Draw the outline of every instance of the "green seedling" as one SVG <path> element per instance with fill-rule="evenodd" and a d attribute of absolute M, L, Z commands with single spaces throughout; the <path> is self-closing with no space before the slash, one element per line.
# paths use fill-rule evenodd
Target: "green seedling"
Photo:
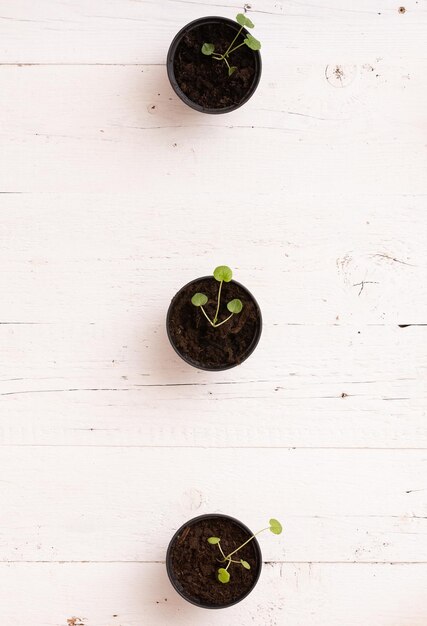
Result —
<path fill-rule="evenodd" d="M 230 282 L 232 278 L 232 270 L 226 266 L 219 266 L 214 270 L 213 275 L 215 279 L 219 282 L 219 286 L 216 311 L 215 315 L 212 320 L 207 313 L 204 307 L 208 301 L 208 297 L 202 293 L 197 293 L 193 295 L 191 301 L 194 306 L 199 307 L 211 326 L 215 328 L 220 326 L 230 320 L 233 315 L 242 312 L 243 304 L 240 299 L 234 299 L 227 303 L 227 308 L 230 314 L 227 318 L 219 322 L 218 323 L 218 318 L 220 307 L 222 286 L 224 282 Z"/>
<path fill-rule="evenodd" d="M 221 557 L 218 561 L 226 565 L 224 567 L 220 567 L 217 571 L 217 577 L 218 581 L 224 584 L 228 583 L 231 577 L 228 570 L 232 563 L 238 564 L 249 571 L 251 568 L 250 564 L 246 561 L 242 559 L 233 559 L 232 556 L 236 555 L 243 547 L 249 543 L 258 535 L 262 532 L 269 530 L 274 534 L 278 535 L 282 533 L 282 526 L 278 520 L 274 519 L 269 519 L 269 526 L 252 535 L 249 539 L 233 551 L 226 555 L 221 546 L 221 539 L 218 537 L 209 537 L 207 540 L 209 544 L 218 546 Z"/>
<path fill-rule="evenodd" d="M 236 44 L 236 43 L 244 28 L 252 29 L 254 26 L 253 22 L 243 14 L 239 13 L 236 17 L 236 21 L 241 26 L 236 35 L 224 53 L 217 52 L 213 43 L 205 43 L 202 45 L 201 52 L 207 56 L 211 56 L 214 60 L 224 62 L 228 69 L 228 75 L 231 76 L 238 68 L 230 64 L 230 55 L 239 48 L 245 45 L 254 51 L 261 50 L 261 43 L 249 33 L 245 35 L 243 41 Z"/>

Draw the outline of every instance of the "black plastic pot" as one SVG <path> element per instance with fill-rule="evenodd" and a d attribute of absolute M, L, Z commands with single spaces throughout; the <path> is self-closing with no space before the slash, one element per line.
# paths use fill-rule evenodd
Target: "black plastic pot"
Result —
<path fill-rule="evenodd" d="M 172 553 L 176 542 L 188 527 L 205 520 L 219 520 L 223 519 L 232 522 L 243 530 L 249 537 L 253 535 L 252 531 L 244 524 L 235 518 L 227 515 L 217 514 L 205 514 L 191 519 L 180 527 L 173 536 L 168 547 L 166 557 L 166 568 L 169 579 L 172 585 L 179 595 L 192 604 L 201 608 L 214 609 L 228 608 L 240 602 L 249 595 L 256 585 L 260 577 L 262 566 L 262 553 L 258 542 L 256 538 L 251 541 L 256 554 L 257 564 L 257 568 L 253 583 L 249 590 L 237 599 L 227 604 L 217 605 L 206 604 L 204 601 L 198 601 L 192 597 L 188 596 L 179 581 L 175 573 L 172 563 Z"/>
<path fill-rule="evenodd" d="M 245 95 L 239 103 L 223 108 L 207 108 L 191 100 L 182 90 L 178 84 L 175 76 L 174 65 L 175 55 L 178 47 L 184 35 L 190 30 L 207 24 L 224 23 L 228 25 L 237 32 L 240 27 L 235 21 L 226 18 L 215 16 L 211 16 L 197 19 L 189 23 L 179 31 L 172 41 L 167 56 L 167 72 L 169 80 L 174 91 L 183 102 L 193 109 L 200 112 L 211 114 L 218 114 L 230 112 L 237 109 L 248 101 L 255 91 L 260 81 L 262 67 L 261 60 L 261 56 L 259 51 L 252 51 L 255 65 L 255 72 L 252 84 Z M 243 29 L 242 33 L 248 34 L 247 30 Z"/>
<path fill-rule="evenodd" d="M 172 300 L 169 306 L 166 319 L 166 327 L 168 338 L 175 352 L 187 363 L 195 368 L 207 371 L 225 371 L 243 363 L 253 352 L 259 343 L 262 331 L 262 317 L 260 308 L 256 300 L 249 290 L 239 282 L 233 280 L 228 283 L 237 285 L 247 294 L 247 298 L 253 302 L 256 310 L 258 322 L 256 332 L 250 345 L 244 355 L 236 362 L 216 367 L 211 367 L 200 362 L 196 362 L 181 352 L 174 341 L 170 331 L 170 320 L 176 300 L 180 297 L 181 292 L 190 286 L 204 280 L 214 279 L 212 276 L 205 276 L 189 282 L 179 290 Z"/>

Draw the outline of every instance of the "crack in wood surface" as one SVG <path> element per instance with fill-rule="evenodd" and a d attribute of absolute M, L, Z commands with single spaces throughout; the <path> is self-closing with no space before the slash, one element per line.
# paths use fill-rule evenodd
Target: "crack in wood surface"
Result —
<path fill-rule="evenodd" d="M 75 388 L 53 389 L 26 390 L 6 392 L 0 393 L 0 397 L 16 395 L 36 394 L 57 393 L 95 392 L 121 392 L 138 391 L 147 388 L 203 387 L 208 386 L 234 385 L 253 384 L 257 382 L 267 383 L 272 381 L 223 381 L 219 382 L 176 383 L 150 384 L 136 384 L 132 387 L 122 388 L 109 387 L 103 388 Z M 332 395 L 321 395 L 299 396 L 301 397 L 292 396 L 291 400 L 306 399 L 333 399 L 342 398 L 342 392 Z M 388 401 L 393 400 L 409 400 L 413 398 L 405 396 L 393 397 L 388 397 L 374 396 L 379 399 Z M 366 397 L 368 394 L 346 394 L 346 397 Z"/>
<path fill-rule="evenodd" d="M 397 263 L 413 267 L 417 267 L 415 265 L 391 256 L 386 254 L 381 253 L 377 253 L 372 256 L 374 257 L 378 257 L 387 259 Z"/>

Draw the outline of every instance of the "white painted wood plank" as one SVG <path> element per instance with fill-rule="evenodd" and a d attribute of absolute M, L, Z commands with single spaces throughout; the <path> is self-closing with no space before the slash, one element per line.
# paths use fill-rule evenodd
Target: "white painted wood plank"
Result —
<path fill-rule="evenodd" d="M 164 564 L 117 564 L 26 564 L 0 565 L 0 613 L 8 626 L 25 626 L 32 623 L 41 626 L 135 626 L 176 624 L 181 625 L 213 626 L 234 623 L 244 626 L 316 626 L 323 624 L 330 626 L 371 626 L 425 626 L 427 611 L 425 588 L 427 584 L 427 565 L 363 565 L 297 564 L 264 566 L 258 586 L 245 601 L 224 611 L 208 611 L 189 605 L 177 595 L 168 582 Z"/>
<path fill-rule="evenodd" d="M 170 447 L 200 448 L 208 446 L 214 448 L 311 448 L 426 449 L 425 400 L 384 400 L 367 397 L 339 399 L 306 398 L 292 399 L 275 398 L 274 389 L 271 385 L 233 384 L 229 388 L 226 382 L 222 389 L 210 384 L 186 391 L 173 389 L 151 390 L 81 391 L 34 393 L 17 396 L 7 403 L 2 399 L 0 436 L 1 446 L 56 445 Z M 198 401 L 200 408 L 195 415 L 191 410 L 191 405 Z"/>
<path fill-rule="evenodd" d="M 177 31 L 192 19 L 207 15 L 222 15 L 232 18 L 243 9 L 243 3 L 237 4 L 231 0 L 192 2 L 165 0 L 161 2 L 144 1 L 78 0 L 68 3 L 51 0 L 15 0 L 11 3 L 3 2 L 1 7 L 0 28 L 0 60 L 4 63 L 147 63 L 163 64 L 170 41 Z M 424 0 L 408 0 L 404 2 L 405 13 L 399 13 L 399 3 L 392 4 L 387 0 L 318 0 L 311 2 L 256 0 L 250 3 L 249 13 L 256 25 L 257 33 L 263 44 L 265 64 L 299 63 L 303 59 L 321 58 L 326 63 L 332 61 L 336 63 L 366 59 L 366 55 L 377 56 L 392 55 L 426 59 L 425 34 L 427 23 L 427 13 Z"/>
<path fill-rule="evenodd" d="M 0 194 L 0 260 L 1 264 L 0 285 L 2 296 L 0 322 L 75 323 L 106 323 L 125 340 L 123 344 L 132 349 L 136 342 L 155 340 L 158 349 L 163 350 L 164 338 L 149 336 L 163 325 L 167 306 L 178 289 L 192 278 L 209 273 L 218 263 L 225 262 L 234 267 L 235 277 L 251 289 L 261 306 L 267 333 L 284 324 L 350 324 L 361 330 L 361 324 L 421 324 L 427 322 L 427 251 L 425 245 L 425 196 L 397 196 L 289 194 L 284 192 L 266 194 L 260 190 L 243 202 L 239 189 L 218 191 L 215 195 L 215 218 L 210 217 L 212 194 L 208 188 L 198 195 L 181 190 L 172 196 L 160 194 L 160 189 L 148 187 L 144 194 Z M 38 327 L 33 330 L 43 338 L 49 330 Z M 74 332 L 73 342 L 79 341 L 79 329 Z M 129 327 L 133 335 L 124 336 L 124 329 Z"/>
<path fill-rule="evenodd" d="M 266 71 L 260 88 L 248 105 L 227 116 L 208 116 L 191 111 L 175 97 L 167 81 L 164 67 L 64 66 L 0 67 L 0 94 L 3 158 L 7 164 L 0 176 L 0 191 L 37 191 L 140 192 L 157 194 L 167 185 L 171 207 L 175 207 L 174 194 L 192 196 L 199 200 L 215 186 L 227 191 L 229 199 L 242 201 L 241 185 L 247 205 L 253 196 L 263 195 L 265 211 L 273 198 L 281 198 L 283 212 L 289 195 L 308 190 L 317 195 L 354 196 L 397 193 L 426 194 L 427 151 L 423 134 L 427 81 L 424 63 L 414 61 L 395 64 L 371 59 L 356 68 L 353 81 L 344 88 L 337 88 L 325 79 L 325 65 L 319 62 L 282 68 L 279 82 L 272 67 Z"/>
<path fill-rule="evenodd" d="M 426 451 L 299 450 L 185 449 L 54 447 L 24 448 L 2 448 L 0 460 L 2 519 L 0 531 L 0 561 L 161 561 L 174 530 L 196 514 L 219 511 L 234 515 L 255 529 L 262 526 L 266 517 L 273 516 L 281 520 L 286 530 L 280 538 L 265 535 L 262 539 L 263 556 L 266 561 L 427 562 L 427 546 L 424 539 L 427 531 Z"/>
<path fill-rule="evenodd" d="M 260 347 L 244 366 L 227 372 L 211 374 L 190 368 L 176 357 L 167 341 L 164 324 L 147 323 L 146 316 L 126 316 L 117 324 L 0 324 L 2 355 L 0 370 L 0 445 L 103 445 L 219 447 L 321 447 L 427 448 L 426 405 L 426 327 L 370 326 L 366 327 L 291 325 L 281 322 L 266 325 Z M 154 313 L 160 320 L 165 314 L 160 309 Z"/>

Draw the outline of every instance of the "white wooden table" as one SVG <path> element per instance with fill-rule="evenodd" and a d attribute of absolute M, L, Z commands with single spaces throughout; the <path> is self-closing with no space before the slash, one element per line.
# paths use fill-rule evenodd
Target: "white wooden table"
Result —
<path fill-rule="evenodd" d="M 244 108 L 223 117 L 191 112 L 173 95 L 163 65 L 171 37 L 189 20 L 211 13 L 233 17 L 244 5 L 182 0 L 0 0 L 0 626 L 226 626 L 425 626 L 427 622 L 427 243 L 427 0 L 408 0 L 403 8 L 390 0 L 253 0 L 249 12 L 263 45 L 263 76 L 257 93 Z M 204 611 L 186 604 L 171 588 L 164 568 L 165 548 L 176 527 L 195 515 L 214 510 L 234 515 L 256 530 L 272 515 L 284 523 L 285 534 L 260 538 L 266 564 L 257 588 L 245 602 L 227 611 Z M 165 312 L 179 286 L 224 262 L 261 302 L 264 333 L 257 351 L 238 369 L 214 374 L 193 370 L 176 358 L 165 336 Z"/>

